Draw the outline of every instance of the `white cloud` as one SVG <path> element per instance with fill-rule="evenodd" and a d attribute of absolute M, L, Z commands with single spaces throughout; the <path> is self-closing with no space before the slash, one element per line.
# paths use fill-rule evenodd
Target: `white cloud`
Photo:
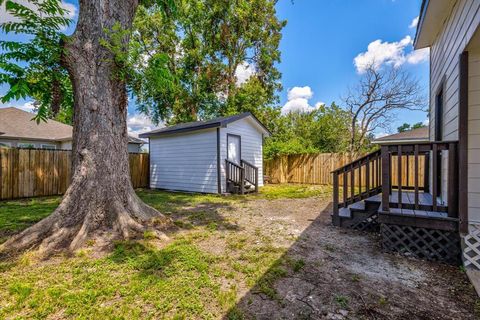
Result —
<path fill-rule="evenodd" d="M 429 54 L 428 48 L 414 51 L 412 49 L 413 41 L 411 37 L 407 35 L 404 38 L 397 42 L 384 42 L 381 40 L 376 40 L 370 43 L 367 48 L 367 51 L 359 54 L 354 58 L 354 64 L 358 72 L 361 73 L 365 72 L 368 67 L 372 65 L 375 69 L 379 69 L 383 65 L 391 65 L 396 68 L 397 68 L 406 63 L 413 64 L 417 64 L 428 60 Z M 406 53 L 407 49 L 411 49 L 409 53 Z"/>
<path fill-rule="evenodd" d="M 8 103 L 6 104 L 0 103 L 0 108 L 4 108 L 13 107 L 29 112 L 34 113 L 34 106 L 33 101 L 28 101 L 22 104 L 14 104 Z"/>
<path fill-rule="evenodd" d="M 418 24 L 419 20 L 419 16 L 418 16 L 416 17 L 412 20 L 412 21 L 409 26 L 410 29 L 416 28 Z"/>
<path fill-rule="evenodd" d="M 425 61 L 428 61 L 430 52 L 429 49 L 430 48 L 422 48 L 424 49 L 415 50 L 411 52 L 406 56 L 407 60 L 408 63 L 413 64 L 417 64 L 421 63 Z"/>
<path fill-rule="evenodd" d="M 5 0 L 1 6 L 0 4 L 0 24 L 8 22 L 18 21 L 20 20 L 9 13 L 6 12 L 6 9 L 5 5 L 6 1 Z M 66 17 L 72 19 L 76 16 L 77 12 L 77 8 L 74 4 L 63 1 L 62 0 L 61 5 L 62 8 L 67 10 L 67 12 Z M 30 9 L 34 10 L 38 7 L 33 3 L 27 0 L 15 0 L 15 2 L 24 6 Z"/>
<path fill-rule="evenodd" d="M 401 66 L 405 61 L 405 56 L 404 51 L 407 46 L 412 44 L 412 40 L 410 36 L 408 36 L 397 42 L 383 42 L 379 39 L 372 42 L 367 46 L 367 51 L 359 54 L 354 59 L 354 63 L 359 73 L 364 72 L 371 64 L 376 69 L 380 68 L 384 64 L 388 64 L 397 67 Z"/>
<path fill-rule="evenodd" d="M 287 97 L 288 100 L 282 108 L 282 113 L 287 114 L 291 112 L 309 112 L 318 108 L 325 103 L 321 102 L 318 102 L 313 106 L 310 105 L 309 100 L 313 97 L 313 93 L 312 89 L 308 86 L 302 87 L 294 87 L 289 89 Z"/>
<path fill-rule="evenodd" d="M 303 87 L 295 87 L 291 88 L 288 92 L 288 100 L 301 99 L 299 98 L 305 99 L 309 99 L 313 96 L 313 92 L 311 88 L 309 86 L 305 86 Z"/>
<path fill-rule="evenodd" d="M 298 111 L 302 112 L 306 112 L 314 109 L 309 105 L 309 104 L 308 100 L 303 98 L 298 98 L 296 99 L 290 100 L 283 106 L 282 111 L 285 114 L 289 114 L 287 113 Z"/>
<path fill-rule="evenodd" d="M 237 86 L 241 86 L 243 83 L 247 82 L 250 77 L 256 72 L 254 65 L 246 63 L 247 62 L 242 62 L 241 64 L 237 66 L 235 73 L 236 78 L 237 80 L 236 82 Z"/>
<path fill-rule="evenodd" d="M 428 117 L 427 119 L 426 119 L 421 123 L 425 126 L 429 126 L 429 122 L 430 124 L 429 119 Z"/>
<path fill-rule="evenodd" d="M 127 118 L 127 122 L 128 134 L 137 138 L 139 134 L 147 132 L 152 130 L 156 128 L 150 119 L 150 118 L 144 115 L 140 114 L 132 114 L 134 115 L 129 115 Z M 161 128 L 165 125 L 161 124 L 160 126 Z"/>

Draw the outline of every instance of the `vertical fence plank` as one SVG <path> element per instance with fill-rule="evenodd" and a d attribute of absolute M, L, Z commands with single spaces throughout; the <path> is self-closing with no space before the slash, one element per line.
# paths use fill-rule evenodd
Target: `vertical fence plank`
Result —
<path fill-rule="evenodd" d="M 333 177 L 331 172 L 338 168 L 343 166 L 350 162 L 347 154 L 323 153 L 318 154 L 288 155 L 282 155 L 269 160 L 265 160 L 264 165 L 265 170 L 264 174 L 269 177 L 271 183 L 291 183 L 308 184 L 333 185 Z M 372 162 L 367 172 L 366 163 L 362 169 L 355 168 L 355 178 L 357 182 L 354 187 L 367 189 L 367 182 L 369 186 L 380 186 L 381 174 L 380 157 L 377 159 L 370 159 Z M 415 178 L 415 160 L 413 156 L 409 155 L 402 155 L 400 166 L 404 168 L 400 180 L 406 188 L 413 188 L 412 184 Z M 425 155 L 419 154 L 419 161 L 422 160 L 419 164 L 419 188 L 428 188 L 427 177 L 424 170 L 428 170 L 428 160 Z M 398 169 L 398 164 L 399 160 L 397 155 L 392 155 L 390 167 L 391 171 L 391 186 L 397 188 L 399 180 Z M 345 180 L 340 178 L 339 185 L 343 186 Z"/>
<path fill-rule="evenodd" d="M 60 195 L 66 192 L 71 180 L 71 151 L 59 150 L 26 149 L 6 148 L 0 148 L 0 200 L 39 196 Z M 136 188 L 144 188 L 148 187 L 149 161 L 149 154 L 130 154 L 129 159 L 130 169 L 132 180 L 132 185 Z"/>

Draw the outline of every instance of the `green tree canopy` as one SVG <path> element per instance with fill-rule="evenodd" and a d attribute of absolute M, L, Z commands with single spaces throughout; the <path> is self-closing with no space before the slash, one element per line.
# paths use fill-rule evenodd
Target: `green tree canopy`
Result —
<path fill-rule="evenodd" d="M 273 136 L 267 140 L 265 147 L 265 154 L 266 158 L 271 158 L 277 155 L 284 154 L 293 154 L 323 152 L 346 152 L 349 144 L 349 127 L 351 120 L 349 113 L 333 103 L 329 106 L 323 105 L 317 109 L 310 112 L 291 112 L 285 115 L 278 117 L 274 124 Z"/>
<path fill-rule="evenodd" d="M 165 15 L 163 10 L 153 7 L 148 8 L 140 6 L 135 20 L 129 60 L 131 69 L 129 73 L 131 91 L 135 97 L 140 111 L 151 116 L 154 121 L 164 120 L 168 123 L 174 123 L 204 119 L 246 111 L 251 111 L 263 120 L 267 120 L 275 112 L 273 105 L 279 100 L 276 93 L 281 87 L 279 80 L 281 76 L 275 65 L 280 59 L 279 43 L 281 38 L 281 31 L 286 22 L 277 19 L 275 7 L 276 0 L 178 0 L 176 16 Z M 242 70 L 252 73 L 242 82 L 237 73 Z"/>
<path fill-rule="evenodd" d="M 0 98 L 3 103 L 13 100 L 30 97 L 34 98 L 37 111 L 37 121 L 53 117 L 65 122 L 71 122 L 73 99 L 72 86 L 67 71 L 62 65 L 63 50 L 61 44 L 65 37 L 61 30 L 70 24 L 71 20 L 67 18 L 67 11 L 60 4 L 59 0 L 46 0 L 42 1 L 31 1 L 35 8 L 31 8 L 13 1 L 5 1 L 5 9 L 17 20 L 0 24 L 0 30 L 8 34 L 28 34 L 32 40 L 22 42 L 14 40 L 0 40 L 0 84 L 6 84 L 8 88 L 6 93 Z"/>
<path fill-rule="evenodd" d="M 397 128 L 397 130 L 399 133 L 411 130 L 421 128 L 426 126 L 421 122 L 418 122 L 418 123 L 411 124 L 413 125 L 407 123 L 403 123 L 402 125 Z"/>

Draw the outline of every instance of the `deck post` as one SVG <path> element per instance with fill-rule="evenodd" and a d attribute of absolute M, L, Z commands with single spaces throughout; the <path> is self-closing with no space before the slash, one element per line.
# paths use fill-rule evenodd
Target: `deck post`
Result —
<path fill-rule="evenodd" d="M 448 154 L 448 183 L 447 187 L 448 195 L 448 216 L 454 218 L 458 218 L 458 198 L 459 200 L 458 191 L 458 184 L 459 178 L 458 180 L 457 152 L 455 143 L 449 143 Z"/>
<path fill-rule="evenodd" d="M 429 188 L 430 178 L 430 152 L 428 152 L 424 154 L 424 184 L 423 186 L 424 192 L 430 192 L 430 186 Z"/>
<path fill-rule="evenodd" d="M 398 145 L 397 148 L 397 178 L 398 190 L 397 195 L 398 193 L 398 208 L 402 210 L 402 145 Z"/>
<path fill-rule="evenodd" d="M 339 226 L 340 222 L 339 213 L 339 203 L 338 205 L 339 199 L 339 180 L 337 172 L 333 172 L 333 217 L 332 221 L 335 226 Z M 345 191 L 345 186 L 344 188 L 344 193 Z"/>
<path fill-rule="evenodd" d="M 258 168 L 253 169 L 255 170 L 255 192 L 258 193 L 259 185 L 259 179 Z"/>
<path fill-rule="evenodd" d="M 367 156 L 366 163 L 366 188 L 367 196 L 370 196 L 370 157 Z"/>
<path fill-rule="evenodd" d="M 419 163 L 418 159 L 419 155 L 419 145 L 415 143 L 414 148 L 414 177 L 415 203 L 415 210 L 419 210 Z"/>
<path fill-rule="evenodd" d="M 350 176 L 351 180 L 350 178 L 351 185 L 350 187 L 351 189 L 351 200 L 350 198 L 351 203 L 354 203 L 355 201 L 355 168 L 353 164 L 353 162 L 351 166 L 350 167 L 351 169 L 350 174 L 351 172 Z M 347 204 L 344 206 L 346 207 L 349 205 Z"/>
<path fill-rule="evenodd" d="M 382 170 L 382 179 L 381 183 L 382 187 L 382 211 L 387 212 L 389 211 L 390 191 L 390 156 L 388 146 L 383 145 L 381 148 Z"/>
<path fill-rule="evenodd" d="M 241 167 L 240 170 L 240 191 L 241 195 L 244 195 L 245 191 L 244 184 L 245 186 L 245 168 Z"/>
<path fill-rule="evenodd" d="M 229 164 L 227 160 L 225 160 L 226 176 L 226 192 L 230 192 L 229 187 L 230 172 L 230 168 Z"/>
<path fill-rule="evenodd" d="M 438 146 L 435 142 L 432 147 L 432 157 L 433 155 L 432 161 L 433 181 L 432 195 L 433 201 L 433 211 L 437 211 L 437 196 L 439 195 L 437 175 L 438 175 L 438 159 L 439 157 Z"/>

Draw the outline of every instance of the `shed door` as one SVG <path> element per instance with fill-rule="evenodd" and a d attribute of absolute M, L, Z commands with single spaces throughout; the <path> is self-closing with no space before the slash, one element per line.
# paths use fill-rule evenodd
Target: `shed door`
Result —
<path fill-rule="evenodd" d="M 237 164 L 240 164 L 241 156 L 241 137 L 237 135 L 233 135 L 229 134 L 227 136 L 227 158 L 228 160 Z"/>

